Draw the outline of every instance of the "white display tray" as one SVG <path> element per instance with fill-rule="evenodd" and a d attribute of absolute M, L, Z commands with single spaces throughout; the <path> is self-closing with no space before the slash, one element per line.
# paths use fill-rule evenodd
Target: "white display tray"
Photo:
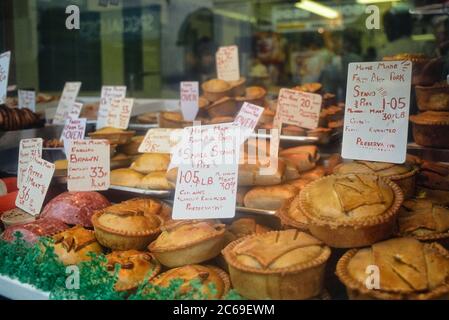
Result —
<path fill-rule="evenodd" d="M 151 196 L 157 198 L 163 199 L 168 198 L 174 193 L 174 189 L 173 191 L 165 190 L 156 190 L 142 189 L 136 188 L 126 187 L 111 185 L 109 189 L 110 190 L 120 191 L 132 194 L 139 195 Z"/>
<path fill-rule="evenodd" d="M 6 276 L 0 275 L 0 295 L 6 298 L 14 300 L 49 300 L 50 293 L 42 291 L 38 289 L 31 285 L 22 283 L 17 280 L 13 279 Z"/>

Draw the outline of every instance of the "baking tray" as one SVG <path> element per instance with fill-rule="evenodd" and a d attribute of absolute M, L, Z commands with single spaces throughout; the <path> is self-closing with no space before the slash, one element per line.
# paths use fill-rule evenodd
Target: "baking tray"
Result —
<path fill-rule="evenodd" d="M 119 191 L 128 193 L 136 195 L 140 195 L 149 196 L 161 199 L 165 199 L 171 197 L 174 193 L 174 189 L 173 191 L 169 190 L 152 190 L 136 188 L 126 187 L 111 185 L 109 189 L 110 190 Z"/>
<path fill-rule="evenodd" d="M 49 300 L 50 296 L 50 293 L 42 291 L 38 289 L 31 285 L 22 283 L 18 280 L 12 279 L 6 276 L 0 275 L 0 296 L 10 299 L 15 300 Z"/>
<path fill-rule="evenodd" d="M 271 216 L 275 215 L 276 211 L 270 210 L 266 210 L 251 208 L 236 206 L 236 212 L 238 212 L 250 214 L 267 215 Z"/>

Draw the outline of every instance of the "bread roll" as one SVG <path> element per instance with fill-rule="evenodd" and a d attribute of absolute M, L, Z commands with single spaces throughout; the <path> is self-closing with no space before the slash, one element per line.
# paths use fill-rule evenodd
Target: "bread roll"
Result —
<path fill-rule="evenodd" d="M 169 165 L 170 161 L 170 154 L 152 153 L 148 153 L 140 156 L 137 160 L 133 162 L 130 168 L 140 173 L 144 174 L 148 174 L 152 172 L 159 171 L 166 171 Z"/>
<path fill-rule="evenodd" d="M 155 171 L 157 172 L 152 172 L 142 178 L 140 183 L 138 187 L 143 189 L 158 190 L 171 190 L 173 189 L 172 185 L 168 182 L 165 171 Z"/>
<path fill-rule="evenodd" d="M 284 203 L 288 199 L 292 198 L 298 194 L 298 190 L 294 185 L 285 184 L 287 185 L 282 185 L 259 187 L 254 187 L 245 195 L 244 200 L 245 207 L 266 210 L 278 210 Z"/>
<path fill-rule="evenodd" d="M 134 188 L 139 186 L 143 177 L 143 175 L 133 170 L 126 168 L 122 169 L 112 170 L 110 174 L 110 181 L 111 185 L 128 187 L 132 187 Z"/>

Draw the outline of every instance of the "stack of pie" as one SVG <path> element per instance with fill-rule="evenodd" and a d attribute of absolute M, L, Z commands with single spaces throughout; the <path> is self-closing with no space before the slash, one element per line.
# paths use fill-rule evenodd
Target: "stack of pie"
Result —
<path fill-rule="evenodd" d="M 419 173 L 417 182 L 419 187 L 419 191 L 424 194 L 435 202 L 444 205 L 449 205 L 449 164 L 431 162 L 427 161 L 423 161 L 421 164 L 421 169 Z"/>

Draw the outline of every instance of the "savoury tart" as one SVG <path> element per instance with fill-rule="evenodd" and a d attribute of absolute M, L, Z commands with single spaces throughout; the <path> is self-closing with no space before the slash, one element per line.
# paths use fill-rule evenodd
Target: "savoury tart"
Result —
<path fill-rule="evenodd" d="M 403 204 L 399 212 L 398 221 L 398 233 L 402 236 L 409 236 L 417 239 L 421 241 L 437 241 L 445 247 L 449 247 L 449 208 L 448 208 L 435 204 L 429 199 L 414 199 L 412 200 L 406 200 Z"/>
<path fill-rule="evenodd" d="M 446 82 L 440 82 L 430 86 L 416 86 L 416 95 L 418 107 L 420 111 L 449 111 L 449 84 Z"/>
<path fill-rule="evenodd" d="M 117 281 L 115 285 L 115 290 L 120 292 L 123 291 L 129 291 L 137 288 L 142 283 L 147 280 L 148 281 L 154 278 L 160 271 L 161 267 L 158 261 L 154 257 L 153 255 L 147 252 L 142 252 L 135 250 L 130 250 L 126 251 L 116 251 L 111 253 L 106 256 L 107 262 L 107 269 L 110 273 L 114 274 L 117 266 L 119 266 L 118 277 Z"/>
<path fill-rule="evenodd" d="M 171 214 L 172 208 L 164 202 L 157 199 L 149 198 L 134 198 L 113 206 L 111 210 L 115 210 L 118 208 L 122 208 L 129 211 L 142 211 L 144 215 L 149 216 L 158 215 L 164 222 L 171 221 Z"/>
<path fill-rule="evenodd" d="M 389 179 L 397 184 L 403 191 L 405 198 L 411 198 L 415 195 L 416 177 L 418 171 L 417 167 L 406 163 L 400 165 L 391 163 L 387 163 L 367 161 L 352 161 L 354 162 L 344 163 L 334 168 L 334 173 L 339 174 L 358 173 L 375 174 Z"/>
<path fill-rule="evenodd" d="M 75 265 L 83 261 L 87 261 L 91 259 L 88 253 L 93 253 L 98 254 L 102 253 L 102 248 L 96 239 L 93 231 L 85 229 L 79 225 L 68 230 L 66 230 L 53 236 L 54 244 L 54 252 L 58 257 L 61 262 L 65 265 Z"/>
<path fill-rule="evenodd" d="M 322 240 L 331 247 L 342 248 L 350 248 L 366 246 L 390 237 L 394 232 L 398 211 L 403 201 L 403 194 L 400 188 L 394 183 L 377 175 L 367 174 L 348 174 L 346 175 L 331 175 L 312 182 L 303 189 L 300 194 L 300 208 L 308 219 L 309 230 L 311 234 Z"/>
<path fill-rule="evenodd" d="M 444 148 L 449 148 L 449 112 L 428 111 L 419 114 L 410 116 L 410 120 L 413 124 L 413 135 L 415 142 L 419 145 L 427 147 Z"/>
<path fill-rule="evenodd" d="M 231 94 L 232 90 L 232 86 L 227 82 L 223 80 L 217 79 L 212 79 L 202 84 L 201 87 L 203 91 L 204 99 L 205 97 L 208 101 L 213 102 L 217 101 L 225 97 L 229 97 Z"/>
<path fill-rule="evenodd" d="M 302 211 L 300 207 L 300 199 L 299 195 L 287 201 L 276 213 L 276 214 L 280 219 L 284 229 L 298 229 L 302 231 L 308 231 L 308 222 L 307 218 Z"/>
<path fill-rule="evenodd" d="M 147 247 L 163 265 L 171 268 L 181 266 L 188 264 L 194 264 L 206 261 L 216 257 L 224 246 L 224 242 L 225 226 L 211 221 L 177 221 L 165 226 L 164 229 L 158 238 Z"/>
<path fill-rule="evenodd" d="M 148 244 L 157 237 L 160 232 L 160 228 L 162 224 L 162 219 L 157 215 L 144 214 L 144 210 L 131 210 L 122 205 L 116 205 L 97 212 L 93 215 L 92 220 L 94 227 L 96 236 L 99 242 L 104 246 L 114 250 L 127 250 L 132 249 L 141 250 L 145 249 Z"/>
<path fill-rule="evenodd" d="M 193 292 L 194 299 L 221 299 L 227 294 L 230 288 L 230 283 L 229 276 L 222 270 L 216 267 L 207 265 L 207 266 L 193 264 L 172 269 L 167 271 L 151 281 L 152 285 L 160 287 L 168 287 L 173 280 L 181 279 L 183 283 L 180 288 L 181 295 L 187 294 L 196 289 L 195 282 L 200 283 L 200 292 Z"/>
<path fill-rule="evenodd" d="M 346 287 L 350 299 L 355 300 L 377 299 L 388 300 L 416 300 L 449 299 L 449 252 L 437 243 L 424 243 L 412 238 L 396 238 L 374 244 L 367 248 L 350 250 L 340 259 L 337 265 L 336 274 Z M 372 284 L 367 283 L 369 275 L 366 270 L 374 265 L 378 268 L 380 282 L 378 288 L 374 280 Z"/>
<path fill-rule="evenodd" d="M 223 250 L 223 254 L 229 266 L 231 281 L 235 290 L 248 299 L 283 299 L 292 300 L 307 299 L 318 296 L 322 292 L 326 261 L 330 255 L 330 249 L 319 240 L 308 234 L 294 230 L 276 231 L 244 237 L 231 243 Z"/>

